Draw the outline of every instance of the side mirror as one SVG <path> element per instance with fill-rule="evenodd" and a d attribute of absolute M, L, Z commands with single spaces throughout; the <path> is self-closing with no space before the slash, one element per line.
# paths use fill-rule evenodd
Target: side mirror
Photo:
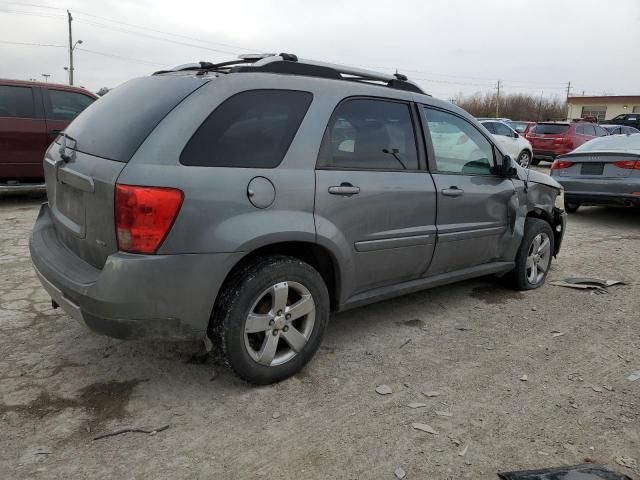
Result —
<path fill-rule="evenodd" d="M 516 131 L 514 131 L 514 138 L 519 138 L 520 136 L 520 134 Z"/>
<path fill-rule="evenodd" d="M 508 155 L 504 155 L 502 159 L 502 165 L 498 167 L 498 173 L 500 177 L 507 178 L 512 178 L 517 176 L 517 170 L 515 166 L 512 158 Z"/>

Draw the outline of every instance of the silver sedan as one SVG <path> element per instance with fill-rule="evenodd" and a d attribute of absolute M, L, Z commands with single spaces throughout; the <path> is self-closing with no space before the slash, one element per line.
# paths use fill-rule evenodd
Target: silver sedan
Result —
<path fill-rule="evenodd" d="M 564 199 L 565 209 L 572 214 L 582 205 L 640 206 L 640 133 L 629 135 L 618 135 L 596 138 L 582 145 L 571 152 L 556 159 L 551 167 L 551 175 L 565 188 Z"/>

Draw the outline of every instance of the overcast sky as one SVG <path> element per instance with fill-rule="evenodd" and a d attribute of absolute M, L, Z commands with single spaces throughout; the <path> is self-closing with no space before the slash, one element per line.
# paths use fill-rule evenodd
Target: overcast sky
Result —
<path fill-rule="evenodd" d="M 531 92 L 562 96 L 566 94 L 566 83 L 571 80 L 574 94 L 640 94 L 640 0 L 321 0 L 240 0 L 228 1 L 154 0 L 46 0 L 0 1 L 0 78 L 42 79 L 41 74 L 51 74 L 49 81 L 66 83 L 68 79 L 63 68 L 68 65 L 66 7 L 72 11 L 74 39 L 83 39 L 75 55 L 75 83 L 95 91 L 104 86 L 114 87 L 132 77 L 147 75 L 157 69 L 200 60 L 223 61 L 248 52 L 292 52 L 300 57 L 343 63 L 393 72 L 396 68 L 434 95 L 446 99 L 462 94 L 491 91 L 500 78 L 506 92 Z M 36 43 L 55 46 L 14 45 L 6 42 Z"/>

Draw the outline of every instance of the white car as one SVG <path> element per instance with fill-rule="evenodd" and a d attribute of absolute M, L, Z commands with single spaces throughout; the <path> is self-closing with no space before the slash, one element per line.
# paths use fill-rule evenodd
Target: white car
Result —
<path fill-rule="evenodd" d="M 506 124 L 500 121 L 490 120 L 484 120 L 480 122 L 490 133 L 503 150 L 523 167 L 529 167 L 532 157 L 532 147 L 529 141 Z"/>

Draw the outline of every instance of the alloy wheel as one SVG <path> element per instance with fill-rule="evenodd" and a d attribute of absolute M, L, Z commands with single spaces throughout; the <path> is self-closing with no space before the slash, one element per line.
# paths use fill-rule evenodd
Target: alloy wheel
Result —
<path fill-rule="evenodd" d="M 526 274 L 528 282 L 532 285 L 537 285 L 544 279 L 545 275 L 549 268 L 551 261 L 551 242 L 547 233 L 541 232 L 534 237 L 529 248 L 526 264 Z"/>
<path fill-rule="evenodd" d="M 310 291 L 303 285 L 297 282 L 290 282 L 284 281 L 270 286 L 258 295 L 250 310 L 245 322 L 244 334 L 245 346 L 249 354 L 257 363 L 267 366 L 282 365 L 290 360 L 303 350 L 311 335 L 314 327 L 316 306 Z"/>
<path fill-rule="evenodd" d="M 526 168 L 530 165 L 531 161 L 531 156 L 528 151 L 523 151 L 518 158 L 518 162 L 522 167 Z"/>

